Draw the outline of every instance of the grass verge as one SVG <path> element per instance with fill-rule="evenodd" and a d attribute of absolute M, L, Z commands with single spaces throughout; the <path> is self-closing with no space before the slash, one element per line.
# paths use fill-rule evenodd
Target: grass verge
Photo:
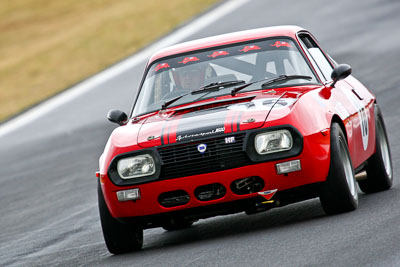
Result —
<path fill-rule="evenodd" d="M 43 0 L 12 0 L 0 5 L 0 122 L 46 98 L 130 55 L 147 44 L 165 34 L 189 18 L 203 11 L 220 0 L 148 0 L 144 1 L 136 0 L 71 0 L 67 1 Z"/>

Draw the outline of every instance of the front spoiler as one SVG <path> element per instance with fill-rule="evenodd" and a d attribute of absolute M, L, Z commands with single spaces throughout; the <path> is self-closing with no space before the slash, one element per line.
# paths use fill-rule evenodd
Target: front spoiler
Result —
<path fill-rule="evenodd" d="M 115 218 L 120 222 L 128 224 L 134 224 L 145 229 L 160 227 L 168 224 L 173 218 L 181 218 L 190 221 L 194 221 L 199 219 L 203 219 L 221 215 L 225 215 L 237 213 L 245 211 L 248 214 L 252 214 L 268 210 L 275 207 L 279 207 L 317 197 L 319 196 L 320 187 L 322 183 L 314 183 L 282 191 L 278 191 L 273 197 L 274 201 L 267 204 L 262 204 L 266 200 L 260 196 L 227 202 L 192 208 L 168 212 L 153 215 L 129 217 Z"/>

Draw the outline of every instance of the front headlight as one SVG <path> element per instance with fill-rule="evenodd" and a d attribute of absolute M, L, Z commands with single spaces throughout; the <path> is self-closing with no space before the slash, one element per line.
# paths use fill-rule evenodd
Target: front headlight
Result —
<path fill-rule="evenodd" d="M 153 157 L 149 154 L 142 154 L 144 155 L 139 155 L 127 158 L 120 159 L 117 165 L 117 169 L 119 176 L 123 179 L 130 179 L 135 178 L 152 175 L 154 174 L 156 170 L 154 161 Z"/>
<path fill-rule="evenodd" d="M 291 149 L 293 145 L 293 140 L 291 134 L 288 130 L 279 130 L 270 132 L 262 133 L 255 136 L 255 148 L 258 154 L 268 154 L 277 152 L 286 151 Z"/>

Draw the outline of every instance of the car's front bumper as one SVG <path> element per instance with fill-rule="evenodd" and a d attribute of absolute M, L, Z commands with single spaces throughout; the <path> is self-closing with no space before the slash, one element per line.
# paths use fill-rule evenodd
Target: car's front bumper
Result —
<path fill-rule="evenodd" d="M 314 184 L 325 181 L 329 168 L 329 145 L 321 135 L 321 133 L 318 133 L 304 137 L 304 146 L 301 154 L 295 157 L 286 159 L 260 163 L 227 170 L 178 178 L 163 180 L 157 180 L 152 182 L 130 186 L 118 186 L 112 183 L 107 174 L 101 175 L 101 180 L 102 190 L 108 207 L 113 217 L 121 218 L 146 216 L 172 212 L 225 203 L 254 198 L 259 196 L 257 192 L 249 194 L 241 195 L 235 194 L 231 189 L 232 182 L 236 180 L 248 177 L 259 177 L 263 180 L 265 185 L 260 191 L 264 191 L 277 189 L 278 192 L 310 184 Z M 201 186 L 215 183 L 221 184 L 226 188 L 226 193 L 222 198 L 206 201 L 202 201 L 196 198 L 194 191 Z M 189 195 L 190 199 L 186 204 L 174 207 L 166 207 L 161 205 L 159 201 L 159 196 L 163 193 L 178 190 L 184 190 Z M 301 170 L 285 174 L 277 174 L 276 168 L 276 164 L 288 161 L 294 160 L 298 158 L 301 162 Z M 122 190 L 130 189 L 139 187 L 141 198 L 134 201 L 118 201 L 116 192 Z M 278 193 L 274 199 L 280 195 Z"/>

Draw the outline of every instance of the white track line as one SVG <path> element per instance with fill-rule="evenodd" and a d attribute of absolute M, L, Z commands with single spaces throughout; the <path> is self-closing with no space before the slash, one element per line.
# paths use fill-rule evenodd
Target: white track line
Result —
<path fill-rule="evenodd" d="M 213 23 L 219 19 L 248 2 L 250 0 L 231 0 L 208 12 L 164 38 L 138 53 L 128 58 L 93 76 L 71 88 L 55 96 L 22 114 L 14 118 L 0 126 L 0 137 L 18 129 L 26 124 L 35 120 L 47 113 L 68 102 L 93 89 L 97 86 L 107 81 L 132 68 L 146 60 L 155 52 L 162 48 L 175 44 L 201 30 Z"/>

